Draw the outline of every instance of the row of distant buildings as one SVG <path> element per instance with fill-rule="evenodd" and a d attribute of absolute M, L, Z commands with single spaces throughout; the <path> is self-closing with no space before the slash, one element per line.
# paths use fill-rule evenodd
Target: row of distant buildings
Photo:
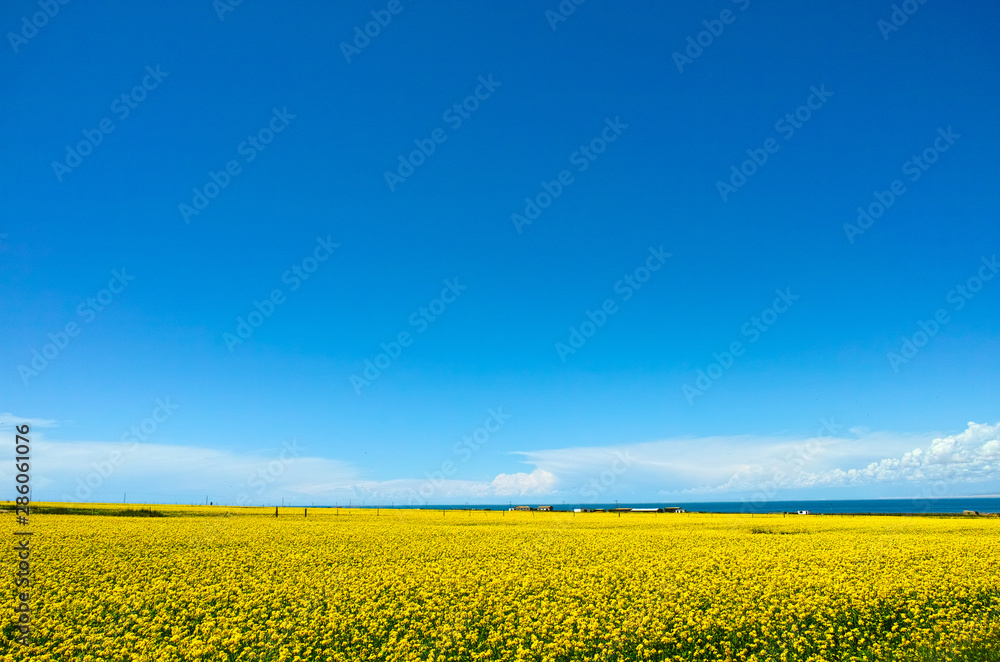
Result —
<path fill-rule="evenodd" d="M 682 513 L 686 512 L 683 508 L 677 507 L 641 508 L 633 508 L 622 507 L 618 508 L 574 508 L 571 512 L 580 513 L 608 512 L 629 513 Z M 509 508 L 513 511 L 554 511 L 554 507 L 550 505 L 542 505 L 536 506 L 520 505 Z"/>

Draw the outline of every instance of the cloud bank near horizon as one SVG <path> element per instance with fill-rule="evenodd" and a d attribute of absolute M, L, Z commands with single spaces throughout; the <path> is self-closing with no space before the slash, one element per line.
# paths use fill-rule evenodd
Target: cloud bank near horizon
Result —
<path fill-rule="evenodd" d="M 751 436 L 674 439 L 599 447 L 575 447 L 515 452 L 530 469 L 473 480 L 445 476 L 440 472 L 383 480 L 366 479 L 364 469 L 336 459 L 312 457 L 294 441 L 279 442 L 265 451 L 240 453 L 202 447 L 144 443 L 54 440 L 59 422 L 33 418 L 34 439 L 33 482 L 37 500 L 80 501 L 118 501 L 124 491 L 143 501 L 203 501 L 253 505 L 286 500 L 324 504 L 354 502 L 410 504 L 435 503 L 492 503 L 539 498 L 573 503 L 629 501 L 778 499 L 783 495 L 824 498 L 860 498 L 927 495 L 926 485 L 934 485 L 934 495 L 1000 493 L 1000 424 L 969 423 L 961 433 L 939 436 L 888 433 L 828 426 L 810 438 Z M 0 471 L 0 479 L 10 478 L 7 468 Z M 4 413 L 2 420 L 24 420 Z"/>

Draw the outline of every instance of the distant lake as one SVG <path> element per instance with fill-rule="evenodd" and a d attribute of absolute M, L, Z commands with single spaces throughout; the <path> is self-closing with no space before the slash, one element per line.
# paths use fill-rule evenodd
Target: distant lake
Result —
<path fill-rule="evenodd" d="M 689 512 L 740 513 L 795 512 L 799 510 L 808 510 L 813 513 L 839 514 L 876 513 L 898 513 L 911 514 L 930 513 L 947 514 L 973 510 L 981 512 L 1000 512 L 1000 498 L 969 497 L 965 498 L 872 499 L 868 500 L 805 500 L 769 501 L 761 503 L 741 502 L 689 502 L 635 503 L 619 502 L 618 507 L 637 508 L 680 507 Z M 515 502 L 531 506 L 552 505 L 556 511 L 570 511 L 576 508 L 595 509 L 608 509 L 617 507 L 615 503 L 550 504 L 542 499 L 535 502 Z M 450 505 L 398 506 L 402 508 L 419 508 L 443 510 L 474 509 L 508 510 L 510 504 L 487 504 L 483 505 Z"/>

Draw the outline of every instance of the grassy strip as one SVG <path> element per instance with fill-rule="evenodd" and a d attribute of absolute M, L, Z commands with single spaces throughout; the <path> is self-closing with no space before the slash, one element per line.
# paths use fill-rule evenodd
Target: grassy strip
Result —
<path fill-rule="evenodd" d="M 76 507 L 58 506 L 32 505 L 30 509 L 31 514 L 89 515 L 98 516 L 143 517 L 168 517 L 167 513 L 149 508 L 130 508 L 126 507 L 118 508 L 74 506 Z M 14 511 L 13 506 L 0 506 L 1 511 Z"/>

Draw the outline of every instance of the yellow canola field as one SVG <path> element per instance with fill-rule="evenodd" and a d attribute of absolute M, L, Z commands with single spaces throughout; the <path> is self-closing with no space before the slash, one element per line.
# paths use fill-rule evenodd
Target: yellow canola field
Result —
<path fill-rule="evenodd" d="M 760 660 L 1000 660 L 1000 519 L 954 518 L 664 514 L 543 513 L 371 510 L 284 509 L 277 519 L 271 509 L 169 507 L 165 518 L 33 514 L 32 646 L 25 649 L 14 642 L 11 609 L 5 608 L 0 660 L 25 660 Z M 13 597 L 13 553 L 8 556 L 7 593 Z"/>

